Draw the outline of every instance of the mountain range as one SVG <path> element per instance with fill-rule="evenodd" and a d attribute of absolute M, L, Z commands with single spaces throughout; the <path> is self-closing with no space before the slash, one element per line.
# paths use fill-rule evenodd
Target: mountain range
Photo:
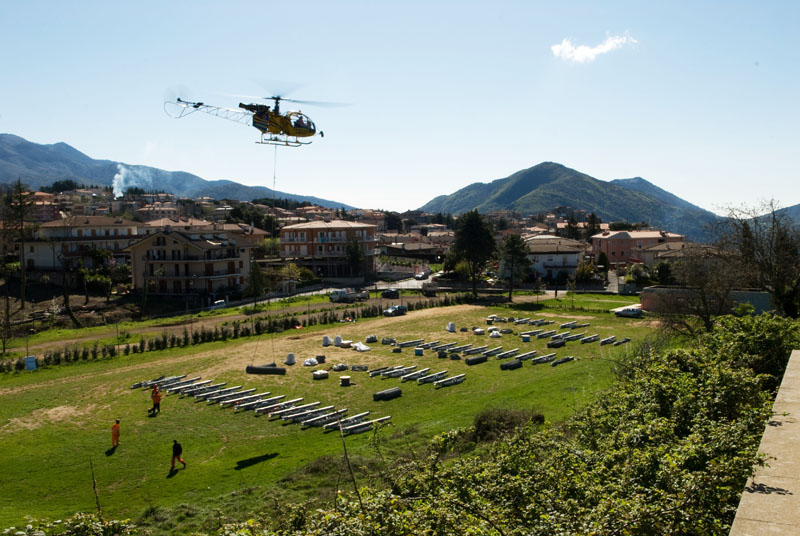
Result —
<path fill-rule="evenodd" d="M 654 227 L 681 234 L 694 241 L 711 242 L 714 238 L 712 228 L 719 220 L 718 216 L 670 193 L 640 177 L 603 181 L 557 163 L 545 162 L 506 177 L 486 183 L 473 183 L 451 194 L 436 197 L 419 208 L 427 212 L 459 214 L 475 209 L 485 213 L 496 210 L 511 210 L 527 215 L 550 211 L 559 206 L 568 206 L 595 214 L 605 222 L 626 221 L 631 223 L 644 221 Z M 148 190 L 166 191 L 181 197 L 203 197 L 249 201 L 253 199 L 276 197 L 308 202 L 327 207 L 353 209 L 350 205 L 335 201 L 277 191 L 261 186 L 247 186 L 228 180 L 210 181 L 189 173 L 94 159 L 63 142 L 49 145 L 33 143 L 13 134 L 0 134 L 0 183 L 10 183 L 20 178 L 27 186 L 38 189 L 59 180 L 72 179 L 79 183 L 112 186 L 119 194 L 132 185 Z M 782 209 L 796 221 L 800 223 L 800 204 Z"/>
<path fill-rule="evenodd" d="M 228 180 L 216 180 L 210 181 L 189 173 L 178 171 L 167 171 L 147 166 L 131 165 L 114 161 L 93 159 L 65 143 L 37 144 L 11 134 L 0 134 L 0 183 L 11 183 L 18 179 L 31 188 L 50 186 L 54 181 L 70 179 L 87 185 L 111 186 L 120 194 L 128 187 L 137 186 L 146 190 L 166 191 L 180 197 L 198 197 L 207 196 L 217 199 L 229 199 L 247 201 L 259 198 L 285 198 L 298 201 L 304 201 L 331 208 L 354 208 L 341 202 L 277 191 L 261 186 L 247 186 Z"/>
<path fill-rule="evenodd" d="M 508 177 L 487 183 L 473 183 L 449 195 L 438 196 L 424 205 L 419 210 L 458 214 L 475 209 L 483 213 L 498 210 L 512 210 L 525 215 L 551 211 L 554 207 L 567 206 L 592 212 L 604 222 L 625 221 L 631 223 L 643 221 L 660 229 L 685 235 L 691 240 L 705 242 L 713 240 L 712 225 L 718 221 L 718 216 L 686 201 L 660 188 L 640 177 L 603 181 L 557 163 L 545 162 L 517 172 Z"/>

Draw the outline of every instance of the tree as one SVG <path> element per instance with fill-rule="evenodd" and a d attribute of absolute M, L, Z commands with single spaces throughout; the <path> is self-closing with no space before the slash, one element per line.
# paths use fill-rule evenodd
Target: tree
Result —
<path fill-rule="evenodd" d="M 85 186 L 80 184 L 70 178 L 65 180 L 58 180 L 53 182 L 51 186 L 43 186 L 40 188 L 42 192 L 56 193 L 76 190 Z"/>
<path fill-rule="evenodd" d="M 26 251 L 22 243 L 26 237 L 31 233 L 25 228 L 25 223 L 32 211 L 34 203 L 33 197 L 33 193 L 28 190 L 26 185 L 19 178 L 16 182 L 12 184 L 9 194 L 5 197 L 7 205 L 4 217 L 8 217 L 10 225 L 15 232 L 15 239 L 20 240 L 20 259 L 19 268 L 21 280 L 20 291 L 20 298 L 21 308 L 25 307 L 27 283 L 26 261 L 25 257 Z"/>
<path fill-rule="evenodd" d="M 509 302 L 513 302 L 513 290 L 515 280 L 520 280 L 524 278 L 531 265 L 531 261 L 528 257 L 529 251 L 527 244 L 521 236 L 516 234 L 510 234 L 504 238 L 499 248 L 502 265 L 502 275 L 509 280 Z"/>
<path fill-rule="evenodd" d="M 87 305 L 89 302 L 89 279 L 91 275 L 91 271 L 83 265 L 82 260 L 79 259 L 77 272 L 80 278 L 80 280 L 84 293 L 85 298 L 84 305 Z"/>
<path fill-rule="evenodd" d="M 575 278 L 577 282 L 585 283 L 591 281 L 595 271 L 594 265 L 590 262 L 586 262 L 584 259 L 580 259 L 577 266 L 575 274 Z"/>
<path fill-rule="evenodd" d="M 675 280 L 673 275 L 673 271 L 672 267 L 670 263 L 664 261 L 660 261 L 655 267 L 654 269 L 657 281 L 659 285 L 669 285 L 674 284 Z"/>
<path fill-rule="evenodd" d="M 384 224 L 387 230 L 391 230 L 399 232 L 402 231 L 403 224 L 401 218 L 398 213 L 394 212 L 386 212 L 384 216 Z"/>
<path fill-rule="evenodd" d="M 233 202 L 235 205 L 226 217 L 227 221 L 252 225 L 257 228 L 264 230 L 269 230 L 272 234 L 277 227 L 277 221 L 272 215 L 266 214 L 252 205 Z"/>
<path fill-rule="evenodd" d="M 111 292 L 113 288 L 113 283 L 110 276 L 102 272 L 89 275 L 88 279 L 88 283 L 90 287 L 101 292 L 106 299 L 106 303 L 110 303 Z"/>
<path fill-rule="evenodd" d="M 716 318 L 729 314 L 734 306 L 730 296 L 732 290 L 742 286 L 742 279 L 734 264 L 735 258 L 711 246 L 689 246 L 683 249 L 684 255 L 675 265 L 672 271 L 677 288 L 665 290 L 659 308 L 663 311 L 660 315 L 664 328 L 690 337 L 695 337 L 702 333 L 713 329 Z"/>
<path fill-rule="evenodd" d="M 363 248 L 356 238 L 352 238 L 348 243 L 346 247 L 346 253 L 347 263 L 350 268 L 352 274 L 355 276 L 361 275 L 366 256 L 365 256 Z"/>
<path fill-rule="evenodd" d="M 256 258 L 276 257 L 279 256 L 280 250 L 280 238 L 265 238 L 254 250 L 254 254 Z"/>
<path fill-rule="evenodd" d="M 586 242 L 591 242 L 591 237 L 601 232 L 601 219 L 592 212 L 588 215 L 586 225 L 584 229 L 583 237 Z"/>
<path fill-rule="evenodd" d="M 2 278 L 4 291 L 4 304 L 2 316 L 2 330 L 1 334 L 2 344 L 2 353 L 5 354 L 7 342 L 11 339 L 12 335 L 11 330 L 11 323 L 12 315 L 10 303 L 11 298 L 10 293 L 10 275 L 14 269 L 13 263 L 10 263 L 8 245 L 13 242 L 14 229 L 8 224 L 6 216 L 9 211 L 7 193 L 0 190 L 0 210 L 2 210 L 2 214 L 0 214 L 0 245 L 2 248 L 0 260 L 0 278 Z"/>
<path fill-rule="evenodd" d="M 162 266 L 158 268 L 154 268 L 152 274 L 148 274 L 146 270 L 143 275 L 144 279 L 144 283 L 142 304 L 140 316 L 144 317 L 147 305 L 147 299 L 152 287 L 153 292 L 154 291 L 157 283 L 157 279 L 165 275 L 165 270 Z"/>
<path fill-rule="evenodd" d="M 245 296 L 253 298 L 253 303 L 254 311 L 258 298 L 264 294 L 268 284 L 265 276 L 258 264 L 251 260 L 249 273 L 245 285 L 244 292 Z"/>
<path fill-rule="evenodd" d="M 287 281 L 292 280 L 296 281 L 300 279 L 301 275 L 300 270 L 295 263 L 288 263 L 282 267 L 280 273 L 282 280 Z"/>
<path fill-rule="evenodd" d="M 573 214 L 568 217 L 565 233 L 566 238 L 574 240 L 579 240 L 581 237 L 581 231 L 579 227 L 578 228 L 578 223 Z"/>
<path fill-rule="evenodd" d="M 490 224 L 476 210 L 464 214 L 459 218 L 454 240 L 453 249 L 458 257 L 467 263 L 469 278 L 472 283 L 473 296 L 477 296 L 477 283 L 483 272 L 488 262 L 492 257 L 496 247 Z"/>
<path fill-rule="evenodd" d="M 451 213 L 447 213 L 445 214 L 440 212 L 435 215 L 434 219 L 434 223 L 439 224 L 444 224 L 448 228 L 454 228 L 454 219 Z"/>
<path fill-rule="evenodd" d="M 576 277 L 574 274 L 570 274 L 567 281 L 567 291 L 571 298 L 571 309 L 574 309 L 574 300 L 576 288 Z"/>
<path fill-rule="evenodd" d="M 629 274 L 631 281 L 635 283 L 639 287 L 647 285 L 651 282 L 649 273 L 646 266 L 642 264 L 633 264 L 629 269 Z"/>
<path fill-rule="evenodd" d="M 796 319 L 800 313 L 800 228 L 785 212 L 781 212 L 775 201 L 771 201 L 755 209 L 731 209 L 723 225 L 720 246 L 725 250 L 733 254 L 738 261 L 737 269 L 744 275 L 747 283 L 769 292 L 773 299 L 773 304 L 780 313 Z"/>
<path fill-rule="evenodd" d="M 609 260 L 605 252 L 601 251 L 598 256 L 597 265 L 598 265 L 598 269 L 605 273 L 607 273 L 609 269 Z"/>

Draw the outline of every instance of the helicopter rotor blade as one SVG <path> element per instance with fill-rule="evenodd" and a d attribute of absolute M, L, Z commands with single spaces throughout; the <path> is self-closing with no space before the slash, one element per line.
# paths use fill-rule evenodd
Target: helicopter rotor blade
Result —
<path fill-rule="evenodd" d="M 349 106 L 349 103 L 326 101 L 320 101 L 302 100 L 292 99 L 280 97 L 280 101 L 289 102 L 300 104 L 305 104 L 314 106 L 325 107 L 340 107 Z"/>
<path fill-rule="evenodd" d="M 181 84 L 174 84 L 164 89 L 162 100 L 166 102 L 167 101 L 175 102 L 179 98 L 183 97 L 183 100 L 192 101 L 194 100 L 195 93 L 185 85 Z"/>
<path fill-rule="evenodd" d="M 267 97 L 250 95 L 236 94 L 223 94 L 226 96 L 239 98 L 253 100 L 262 100 L 267 99 Z"/>
<path fill-rule="evenodd" d="M 265 96 L 261 96 L 238 94 L 226 94 L 227 96 L 251 100 L 268 100 L 286 102 L 323 107 L 339 107 L 348 106 L 351 104 L 348 103 L 325 101 L 302 100 L 286 98 L 280 95 Z"/>

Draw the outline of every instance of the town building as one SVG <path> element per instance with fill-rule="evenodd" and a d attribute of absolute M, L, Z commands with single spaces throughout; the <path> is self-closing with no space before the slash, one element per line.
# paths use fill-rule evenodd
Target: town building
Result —
<path fill-rule="evenodd" d="M 611 266 L 642 262 L 641 252 L 659 244 L 671 242 L 676 243 L 684 241 L 683 235 L 655 230 L 638 230 L 636 231 L 605 231 L 592 236 L 592 248 L 595 258 L 599 257 L 600 253 L 605 253 Z"/>
<path fill-rule="evenodd" d="M 110 251 L 114 263 L 120 264 L 128 262 L 128 255 L 125 249 L 130 243 L 138 239 L 138 224 L 132 221 L 106 216 L 73 216 L 44 223 L 39 226 L 32 239 L 25 239 L 21 245 L 25 250 L 24 254 L 26 269 L 31 270 L 61 270 L 64 266 L 75 267 L 79 259 L 86 267 L 93 267 L 94 258 L 93 250 L 102 249 Z"/>
<path fill-rule="evenodd" d="M 361 274 L 369 275 L 375 273 L 375 235 L 376 229 L 374 225 L 340 220 L 314 221 L 283 227 L 280 232 L 280 255 L 282 259 L 291 260 L 299 266 L 307 267 L 316 275 L 323 278 L 340 278 L 355 277 Z M 364 265 L 358 269 L 351 265 L 348 255 L 348 245 L 356 243 L 363 253 Z"/>
<path fill-rule="evenodd" d="M 162 295 L 198 295 L 211 302 L 242 292 L 249 276 L 252 245 L 228 233 L 208 231 L 175 231 L 168 227 L 163 231 L 159 231 L 148 235 L 127 247 L 126 251 L 130 254 L 133 284 L 136 291 Z"/>
<path fill-rule="evenodd" d="M 538 276 L 548 280 L 554 280 L 560 278 L 565 278 L 575 274 L 580 261 L 585 255 L 589 245 L 579 241 L 548 235 L 537 235 L 524 238 L 529 250 L 528 257 L 532 264 L 532 268 Z"/>
<path fill-rule="evenodd" d="M 177 219 L 180 214 L 180 209 L 175 203 L 167 202 L 154 202 L 154 203 L 141 207 L 135 211 L 135 216 L 142 221 L 148 222 L 146 221 L 158 220 L 166 218 L 171 219 Z"/>

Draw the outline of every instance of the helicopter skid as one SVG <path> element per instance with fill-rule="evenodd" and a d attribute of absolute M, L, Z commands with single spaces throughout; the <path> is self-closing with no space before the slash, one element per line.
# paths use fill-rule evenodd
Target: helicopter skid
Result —
<path fill-rule="evenodd" d="M 311 141 L 304 142 L 297 139 L 292 140 L 287 138 L 274 137 L 266 138 L 262 137 L 260 141 L 254 142 L 259 144 L 274 145 L 279 146 L 298 147 L 304 145 L 308 145 L 312 143 Z"/>

